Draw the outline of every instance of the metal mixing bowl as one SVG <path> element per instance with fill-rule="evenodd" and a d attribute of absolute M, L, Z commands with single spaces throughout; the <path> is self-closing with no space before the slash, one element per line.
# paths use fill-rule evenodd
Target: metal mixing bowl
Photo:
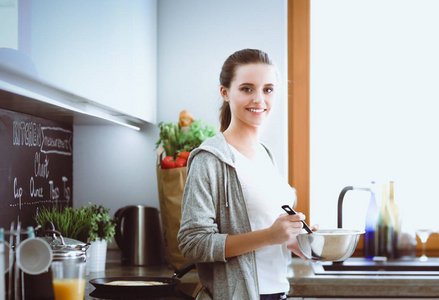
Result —
<path fill-rule="evenodd" d="M 297 237 L 299 247 L 306 258 L 316 261 L 343 261 L 350 257 L 354 252 L 360 236 L 364 231 L 357 230 L 337 229 L 320 229 L 311 234 L 307 233 L 300 233 Z"/>

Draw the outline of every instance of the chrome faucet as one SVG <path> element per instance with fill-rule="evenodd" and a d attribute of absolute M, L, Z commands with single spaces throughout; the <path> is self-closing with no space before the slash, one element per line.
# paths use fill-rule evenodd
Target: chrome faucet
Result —
<path fill-rule="evenodd" d="M 345 195 L 347 192 L 352 190 L 355 191 L 366 191 L 371 192 L 373 191 L 369 188 L 365 188 L 349 186 L 347 186 L 343 188 L 339 196 L 338 201 L 338 207 L 337 224 L 337 228 L 342 228 L 342 213 L 343 199 Z"/>

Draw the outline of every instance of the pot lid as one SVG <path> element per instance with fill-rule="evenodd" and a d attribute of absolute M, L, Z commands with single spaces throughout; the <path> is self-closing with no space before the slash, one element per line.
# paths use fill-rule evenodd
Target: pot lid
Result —
<path fill-rule="evenodd" d="M 86 251 L 90 245 L 89 243 L 85 243 L 71 238 L 64 238 L 61 233 L 55 230 L 46 230 L 41 233 L 42 237 L 39 237 L 45 240 L 50 246 L 54 253 L 58 251 L 73 251 L 78 250 L 82 252 Z"/>
<path fill-rule="evenodd" d="M 55 260 L 58 259 L 74 259 L 80 257 L 85 257 L 86 255 L 84 251 L 71 249 L 61 249 L 53 251 L 53 257 Z"/>

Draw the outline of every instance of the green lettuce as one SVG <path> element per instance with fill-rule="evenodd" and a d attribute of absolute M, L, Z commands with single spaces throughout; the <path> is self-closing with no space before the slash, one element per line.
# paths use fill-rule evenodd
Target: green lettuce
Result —
<path fill-rule="evenodd" d="M 171 156 L 175 157 L 184 151 L 191 151 L 199 146 L 202 142 L 218 133 L 217 129 L 214 126 L 206 124 L 203 120 L 194 120 L 187 131 L 182 131 L 179 124 L 159 122 L 158 126 L 160 130 L 159 140 L 156 143 L 156 149 L 162 145 L 166 153 L 166 156 Z"/>

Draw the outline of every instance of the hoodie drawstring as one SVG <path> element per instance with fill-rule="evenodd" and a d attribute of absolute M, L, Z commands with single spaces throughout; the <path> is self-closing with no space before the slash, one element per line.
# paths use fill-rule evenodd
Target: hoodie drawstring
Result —
<path fill-rule="evenodd" d="M 224 177 L 225 183 L 224 181 L 225 192 L 224 190 L 225 194 L 226 206 L 227 208 L 229 203 L 228 198 L 229 198 L 228 191 L 228 169 L 226 164 L 222 164 L 224 165 L 224 175 L 225 173 Z"/>

